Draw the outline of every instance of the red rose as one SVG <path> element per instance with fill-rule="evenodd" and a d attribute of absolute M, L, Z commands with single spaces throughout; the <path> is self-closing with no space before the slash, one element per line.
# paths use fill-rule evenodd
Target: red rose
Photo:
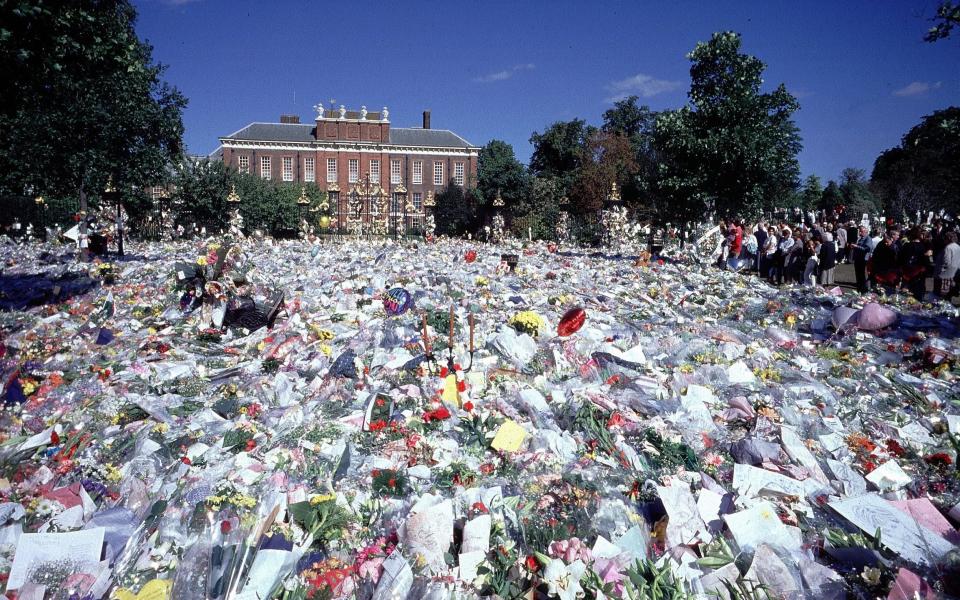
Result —
<path fill-rule="evenodd" d="M 181 457 L 181 462 L 184 464 L 188 465 L 188 466 L 192 464 L 190 458 L 186 456 L 182 456 L 184 457 Z"/>
<path fill-rule="evenodd" d="M 474 406 L 472 402 L 468 401 L 463 404 L 464 411 L 471 412 L 474 408 Z"/>
<path fill-rule="evenodd" d="M 458 391 L 461 392 L 465 392 L 466 390 L 466 382 L 464 381 L 458 381 L 457 386 Z"/>
<path fill-rule="evenodd" d="M 59 445 L 60 441 L 59 435 L 58 435 L 56 431 L 52 431 L 51 434 L 51 445 L 55 445 L 53 446 Z"/>
<path fill-rule="evenodd" d="M 527 555 L 525 562 L 526 567 L 531 571 L 537 571 L 540 569 L 540 565 L 538 561 L 534 555 Z"/>
<path fill-rule="evenodd" d="M 255 449 L 257 444 L 256 444 L 255 440 L 251 439 L 246 442 L 246 451 L 249 452 Z"/>
<path fill-rule="evenodd" d="M 226 520 L 225 520 L 221 522 L 220 527 L 221 532 L 223 535 L 227 535 L 231 530 L 232 527 L 230 521 Z"/>
<path fill-rule="evenodd" d="M 451 414 L 445 406 L 442 406 L 434 411 L 433 412 L 433 418 L 440 420 L 450 418 Z"/>
<path fill-rule="evenodd" d="M 476 511 L 480 513 L 485 514 L 489 513 L 489 511 L 485 505 L 481 502 L 475 502 L 471 508 Z"/>

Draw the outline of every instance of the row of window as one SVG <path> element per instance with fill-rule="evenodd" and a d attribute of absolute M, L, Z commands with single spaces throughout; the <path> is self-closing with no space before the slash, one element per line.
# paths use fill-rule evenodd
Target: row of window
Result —
<path fill-rule="evenodd" d="M 314 157 L 305 157 L 303 167 L 305 182 L 316 182 L 316 166 Z M 401 184 L 401 159 L 391 159 L 390 164 L 390 184 Z M 327 158 L 327 173 L 326 182 L 331 183 L 338 181 L 338 164 L 336 158 Z M 293 181 L 293 157 L 282 157 L 282 181 Z M 433 164 L 433 185 L 444 185 L 444 162 L 436 160 Z M 260 159 L 260 176 L 266 180 L 272 177 L 272 158 L 263 155 Z M 353 184 L 359 180 L 359 159 L 348 159 L 348 181 Z M 372 159 L 369 164 L 369 176 L 372 183 L 380 184 L 380 159 Z M 423 161 L 413 161 L 412 185 L 423 184 Z M 465 164 L 457 161 L 454 165 L 454 180 L 457 185 L 464 186 Z M 250 173 L 249 156 L 241 155 L 238 159 L 239 172 Z"/>

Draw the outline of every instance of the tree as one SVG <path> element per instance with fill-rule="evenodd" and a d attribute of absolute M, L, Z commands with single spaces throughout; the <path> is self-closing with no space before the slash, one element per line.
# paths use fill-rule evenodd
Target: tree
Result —
<path fill-rule="evenodd" d="M 812 174 L 805 179 L 802 187 L 798 195 L 798 206 L 804 210 L 808 210 L 818 206 L 823 195 L 823 188 L 819 177 Z"/>
<path fill-rule="evenodd" d="M 195 223 L 199 227 L 205 227 L 211 232 L 224 230 L 227 226 L 231 210 L 226 199 L 236 181 L 235 173 L 221 161 L 204 159 L 195 161 L 187 159 L 178 164 L 173 178 L 174 192 L 171 198 L 172 204 L 176 209 L 175 217 L 178 222 L 187 225 Z"/>
<path fill-rule="evenodd" d="M 827 211 L 831 210 L 843 204 L 845 200 L 838 184 L 834 181 L 830 180 L 824 189 L 816 208 Z"/>
<path fill-rule="evenodd" d="M 847 168 L 842 171 L 839 189 L 842 196 L 842 203 L 845 207 L 848 216 L 864 214 L 873 215 L 879 213 L 881 209 L 880 201 L 869 191 L 865 170 L 854 168 Z"/>
<path fill-rule="evenodd" d="M 436 205 L 434 212 L 436 224 L 436 230 L 438 235 L 459 236 L 476 229 L 476 212 L 474 203 L 468 199 L 468 195 L 461 186 L 457 185 L 452 178 L 446 187 L 438 193 L 435 198 Z"/>
<path fill-rule="evenodd" d="M 526 168 L 516 159 L 512 145 L 500 140 L 492 140 L 479 151 L 477 183 L 476 191 L 479 202 L 480 218 L 485 221 L 492 210 L 491 204 L 497 193 L 501 193 L 507 209 L 511 211 L 525 211 L 524 205 L 529 194 L 530 178 Z"/>
<path fill-rule="evenodd" d="M 556 238 L 556 224 L 560 210 L 561 199 L 564 194 L 562 186 L 558 178 L 552 177 L 536 177 L 531 180 L 530 192 L 524 200 L 518 207 L 516 211 L 511 211 L 510 228 L 514 235 L 522 239 L 526 239 L 529 233 L 535 239 L 547 239 L 552 240 Z"/>
<path fill-rule="evenodd" d="M 668 192 L 668 203 L 685 202 L 675 197 L 682 189 L 684 199 L 699 198 L 703 203 L 699 212 L 712 208 L 722 215 L 756 215 L 784 202 L 797 186 L 799 174 L 797 155 L 801 147 L 799 132 L 791 117 L 800 105 L 781 83 L 772 93 L 761 92 L 764 63 L 755 57 L 741 53 L 741 37 L 733 32 L 715 33 L 709 42 L 698 44 L 689 56 L 692 63 L 689 95 L 691 106 L 659 115 L 657 119 L 657 148 L 666 164 L 666 172 L 660 172 L 660 187 Z M 683 206 L 679 213 L 696 212 L 696 206 Z"/>
<path fill-rule="evenodd" d="M 931 20 L 936 24 L 925 33 L 924 40 L 928 42 L 932 42 L 949 37 L 954 27 L 960 26 L 960 3 L 956 4 L 950 0 L 944 0 L 938 7 L 936 15 Z"/>
<path fill-rule="evenodd" d="M 83 209 L 88 192 L 102 190 L 111 175 L 116 189 L 146 188 L 165 180 L 167 166 L 181 156 L 183 128 L 181 114 L 187 102 L 180 92 L 160 80 L 164 67 L 152 61 L 152 48 L 137 37 L 134 27 L 136 11 L 127 0 L 46 3 L 26 0 L 0 0 L 0 62 L 5 83 L 0 90 L 0 191 L 10 194 L 41 193 L 64 197 L 78 194 Z"/>
<path fill-rule="evenodd" d="M 637 166 L 633 151 L 627 138 L 621 134 L 595 130 L 590 136 L 581 152 L 580 166 L 570 192 L 570 198 L 576 211 L 582 213 L 594 213 L 602 208 L 611 191 L 612 183 L 616 182 L 621 190 L 627 184 L 633 181 L 637 173 Z"/>
<path fill-rule="evenodd" d="M 926 116 L 904 136 L 899 146 L 885 151 L 875 161 L 870 185 L 880 198 L 887 212 L 898 217 L 905 211 L 912 215 L 918 210 L 925 212 L 944 210 L 955 214 L 960 212 L 960 170 L 956 167 L 960 162 L 960 107 L 950 107 Z"/>
<path fill-rule="evenodd" d="M 623 183 L 622 195 L 628 205 L 637 205 L 643 203 L 652 204 L 650 197 L 653 182 L 657 173 L 658 158 L 653 142 L 657 113 L 645 105 L 638 105 L 638 96 L 631 96 L 616 102 L 613 108 L 604 112 L 602 131 L 623 135 L 629 142 L 633 152 L 636 165 L 636 175 Z"/>
<path fill-rule="evenodd" d="M 585 121 L 578 119 L 566 122 L 555 122 L 541 134 L 536 132 L 531 135 L 530 141 L 534 149 L 531 156 L 530 171 L 537 176 L 547 176 L 559 178 L 566 191 L 575 176 L 576 170 L 580 167 L 581 151 L 590 135 L 595 131 L 594 127 L 587 125 Z"/>

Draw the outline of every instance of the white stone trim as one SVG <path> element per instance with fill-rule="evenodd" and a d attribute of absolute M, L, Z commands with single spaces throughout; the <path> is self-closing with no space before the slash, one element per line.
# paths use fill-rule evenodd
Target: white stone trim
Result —
<path fill-rule="evenodd" d="M 421 155 L 459 156 L 473 157 L 479 155 L 479 148 L 472 147 L 466 148 L 433 147 L 421 146 L 384 146 L 345 144 L 331 144 L 304 142 L 274 142 L 266 143 L 255 141 L 221 139 L 223 148 L 250 150 L 268 150 L 273 151 L 296 150 L 343 152 L 350 152 L 366 154 Z"/>

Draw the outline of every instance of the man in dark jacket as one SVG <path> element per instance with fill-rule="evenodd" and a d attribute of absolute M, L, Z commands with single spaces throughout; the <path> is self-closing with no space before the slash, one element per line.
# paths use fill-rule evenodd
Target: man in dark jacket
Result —
<path fill-rule="evenodd" d="M 897 264 L 898 248 L 893 234 L 888 231 L 874 250 L 871 260 L 871 281 L 876 285 L 882 285 L 887 292 L 891 293 L 898 283 L 899 275 Z"/>
<path fill-rule="evenodd" d="M 831 232 L 824 232 L 820 247 L 819 256 L 820 283 L 825 286 L 834 284 L 834 269 L 836 265 L 836 246 Z"/>
<path fill-rule="evenodd" d="M 872 251 L 873 242 L 869 235 L 869 229 L 865 226 L 860 226 L 858 230 L 858 236 L 855 242 L 852 246 L 851 255 L 855 271 L 857 289 L 861 293 L 866 293 L 868 289 L 866 275 L 866 265 L 867 257 Z"/>

